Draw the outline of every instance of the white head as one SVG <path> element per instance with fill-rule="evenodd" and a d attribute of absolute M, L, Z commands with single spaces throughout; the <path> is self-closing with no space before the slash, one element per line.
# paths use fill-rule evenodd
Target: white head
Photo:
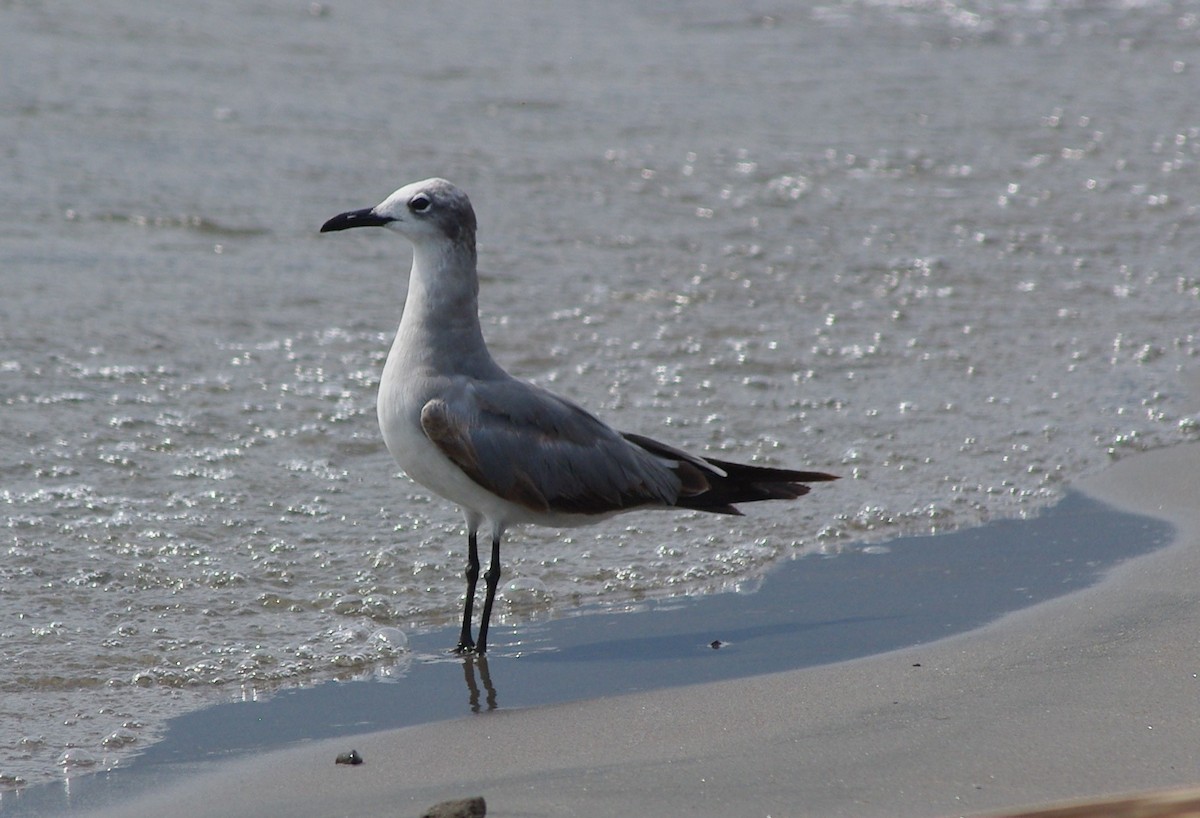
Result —
<path fill-rule="evenodd" d="M 467 195 L 451 183 L 441 178 L 432 178 L 406 185 L 396 191 L 375 207 L 345 212 L 327 221 L 321 228 L 321 233 L 368 226 L 382 226 L 394 230 L 407 238 L 415 245 L 450 242 L 456 245 L 465 245 L 473 253 L 475 245 L 476 218 Z"/>

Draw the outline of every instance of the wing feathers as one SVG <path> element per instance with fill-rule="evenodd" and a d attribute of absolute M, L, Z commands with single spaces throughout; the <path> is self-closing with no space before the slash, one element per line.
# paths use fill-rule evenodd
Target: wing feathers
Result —
<path fill-rule="evenodd" d="M 826 473 L 768 468 L 699 457 L 641 435 L 617 432 L 574 404 L 523 382 L 480 383 L 465 382 L 423 406 L 420 421 L 426 436 L 472 480 L 503 499 L 538 513 L 600 515 L 643 506 L 678 507 L 727 514 L 740 514 L 735 503 L 772 499 L 795 499 L 811 490 L 805 483 L 838 479 Z"/>
<path fill-rule="evenodd" d="M 679 492 L 680 480 L 671 469 L 641 450 L 631 446 L 608 427 L 577 406 L 523 384 L 524 390 L 514 396 L 479 394 L 478 388 L 470 388 L 460 395 L 430 400 L 421 411 L 421 425 L 427 437 L 475 482 L 504 499 L 538 513 L 603 514 L 646 505 L 670 505 Z"/>

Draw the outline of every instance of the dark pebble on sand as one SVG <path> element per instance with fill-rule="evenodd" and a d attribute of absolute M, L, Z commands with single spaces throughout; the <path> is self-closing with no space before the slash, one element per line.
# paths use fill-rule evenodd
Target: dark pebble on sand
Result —
<path fill-rule="evenodd" d="M 444 801 L 433 806 L 423 814 L 420 818 L 483 818 L 486 814 L 486 805 L 483 797 L 470 798 Z"/>

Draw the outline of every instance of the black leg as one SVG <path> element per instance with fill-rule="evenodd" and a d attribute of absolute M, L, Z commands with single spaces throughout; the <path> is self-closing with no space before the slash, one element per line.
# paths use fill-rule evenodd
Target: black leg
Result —
<path fill-rule="evenodd" d="M 475 648 L 476 654 L 482 654 L 486 652 L 487 633 L 495 595 L 501 573 L 500 560 L 500 534 L 493 535 L 490 567 L 484 576 L 486 587 L 486 593 L 479 631 L 479 638 Z"/>
<path fill-rule="evenodd" d="M 460 653 L 472 651 L 475 647 L 471 632 L 474 601 L 479 573 L 480 565 L 478 553 L 476 532 L 470 531 L 468 545 L 468 560 L 465 572 L 467 587 L 462 626 L 459 642 L 455 650 Z"/>

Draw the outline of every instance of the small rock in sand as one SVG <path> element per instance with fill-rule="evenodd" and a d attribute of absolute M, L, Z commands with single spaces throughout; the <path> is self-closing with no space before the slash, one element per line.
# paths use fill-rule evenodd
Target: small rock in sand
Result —
<path fill-rule="evenodd" d="M 444 801 L 433 806 L 423 814 L 420 818 L 483 818 L 486 814 L 486 805 L 483 797 L 468 798 Z"/>
<path fill-rule="evenodd" d="M 335 763 L 339 764 L 358 765 L 363 763 L 363 759 L 356 749 L 348 752 L 339 754 L 336 758 Z"/>

